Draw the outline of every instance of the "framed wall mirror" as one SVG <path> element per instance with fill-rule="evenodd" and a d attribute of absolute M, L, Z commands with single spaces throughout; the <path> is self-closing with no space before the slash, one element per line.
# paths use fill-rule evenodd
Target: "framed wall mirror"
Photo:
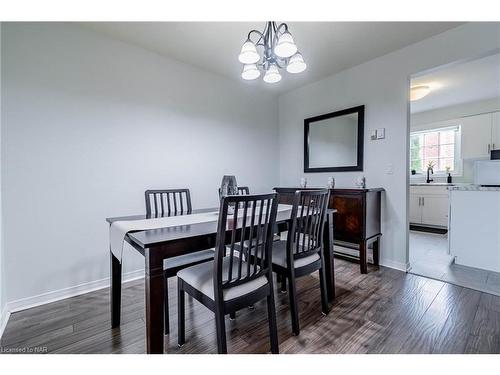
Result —
<path fill-rule="evenodd" d="M 304 173 L 321 172 L 362 171 L 363 167 L 364 114 L 364 105 L 355 107 L 309 118 L 304 120 Z"/>

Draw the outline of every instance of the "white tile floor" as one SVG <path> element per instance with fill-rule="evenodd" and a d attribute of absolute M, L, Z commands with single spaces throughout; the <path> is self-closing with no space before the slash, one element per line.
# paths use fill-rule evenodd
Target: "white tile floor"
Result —
<path fill-rule="evenodd" d="M 414 231 L 410 231 L 410 273 L 416 274 L 444 281 L 461 286 L 486 292 L 500 296 L 500 273 L 492 272 L 474 268 L 453 264 L 453 257 L 447 254 L 447 235 L 429 233 Z"/>

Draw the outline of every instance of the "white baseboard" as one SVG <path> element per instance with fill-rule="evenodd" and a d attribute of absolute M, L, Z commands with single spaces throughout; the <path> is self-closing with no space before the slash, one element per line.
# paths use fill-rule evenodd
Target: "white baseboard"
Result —
<path fill-rule="evenodd" d="M 0 311 L 0 340 L 2 336 L 6 327 L 8 320 L 10 316 L 10 312 L 8 310 L 6 305 L 3 310 Z"/>
<path fill-rule="evenodd" d="M 407 272 L 409 267 L 409 264 L 401 262 L 397 262 L 390 260 L 385 259 L 381 259 L 379 263 L 380 263 L 381 266 L 383 266 L 391 268 L 405 272 Z"/>
<path fill-rule="evenodd" d="M 34 296 L 8 302 L 6 308 L 9 313 L 12 313 L 30 308 L 53 302 L 105 288 L 110 287 L 110 277 L 93 281 L 71 287 L 49 292 Z M 136 280 L 144 277 L 144 270 L 140 269 L 135 271 L 124 273 L 122 277 L 122 282 L 126 282 Z"/>
<path fill-rule="evenodd" d="M 380 265 L 386 267 L 391 268 L 405 272 L 407 272 L 409 268 L 409 264 L 400 262 L 396 262 L 389 259 L 380 259 Z M 358 252 L 359 250 L 346 247 L 338 245 L 335 245 L 334 250 L 341 253 L 344 253 L 351 256 L 358 256 Z"/>

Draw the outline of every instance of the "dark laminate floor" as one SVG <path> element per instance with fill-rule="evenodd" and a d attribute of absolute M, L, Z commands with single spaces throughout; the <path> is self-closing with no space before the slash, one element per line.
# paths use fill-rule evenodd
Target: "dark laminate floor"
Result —
<path fill-rule="evenodd" d="M 357 264 L 336 259 L 337 297 L 328 316 L 321 316 L 318 278 L 311 276 L 299 279 L 301 335 L 292 337 L 286 294 L 278 294 L 277 301 L 280 353 L 500 353 L 500 297 L 426 278 L 382 267 L 378 270 L 370 267 L 368 275 L 361 275 Z M 1 342 L 2 347 L 45 347 L 49 353 L 145 353 L 145 335 L 143 293 L 143 283 L 137 281 L 125 284 L 123 291 L 122 326 L 111 331 L 109 317 L 109 297 L 107 289 L 15 313 L 11 317 Z M 170 285 L 172 334 L 164 337 L 167 353 L 216 353 L 214 316 L 200 304 L 187 297 L 186 324 L 187 343 L 180 349 L 176 346 L 177 336 L 175 280 L 171 279 Z M 239 312 L 236 321 L 227 321 L 229 353 L 264 353 L 269 351 L 269 344 L 265 302 L 261 302 L 253 309 Z"/>

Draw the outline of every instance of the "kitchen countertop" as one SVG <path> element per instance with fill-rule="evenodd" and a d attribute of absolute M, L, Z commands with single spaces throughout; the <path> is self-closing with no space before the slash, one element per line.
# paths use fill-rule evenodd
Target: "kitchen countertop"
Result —
<path fill-rule="evenodd" d="M 423 182 L 421 183 L 410 183 L 410 186 L 453 186 L 456 184 L 452 183 L 451 184 L 445 183 L 427 183 Z"/>
<path fill-rule="evenodd" d="M 479 185 L 469 184 L 468 185 L 464 185 L 448 186 L 448 190 L 459 191 L 499 191 L 500 193 L 500 186 L 483 186 Z"/>

